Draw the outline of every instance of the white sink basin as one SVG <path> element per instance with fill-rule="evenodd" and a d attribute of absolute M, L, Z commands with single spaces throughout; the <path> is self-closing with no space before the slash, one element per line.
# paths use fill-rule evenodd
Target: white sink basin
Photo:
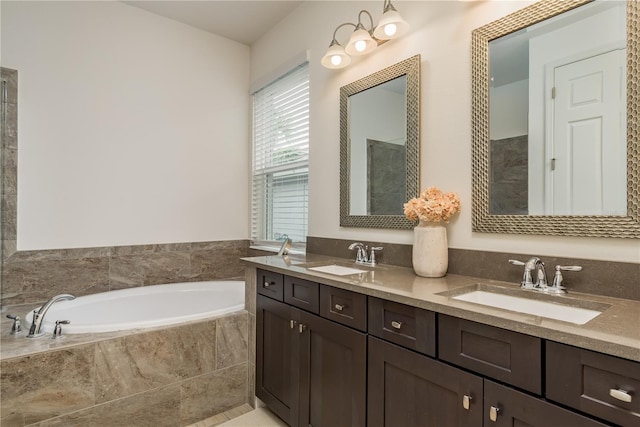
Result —
<path fill-rule="evenodd" d="M 310 267 L 307 269 L 311 270 L 326 273 L 342 276 L 354 274 L 365 273 L 368 271 L 366 270 L 362 270 L 354 268 L 337 265 L 327 265 L 314 267 Z"/>
<path fill-rule="evenodd" d="M 498 293 L 479 290 L 473 291 L 452 297 L 452 299 L 523 313 L 554 319 L 581 325 L 586 323 L 601 314 L 601 311 L 577 307 L 559 303 L 542 301 L 535 299 L 517 297 Z"/>

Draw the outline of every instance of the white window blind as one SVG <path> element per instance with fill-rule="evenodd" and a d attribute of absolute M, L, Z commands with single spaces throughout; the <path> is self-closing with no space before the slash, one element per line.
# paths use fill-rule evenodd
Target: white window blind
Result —
<path fill-rule="evenodd" d="M 272 244 L 286 234 L 296 243 L 306 243 L 308 216 L 308 163 L 309 121 L 309 83 L 308 64 L 304 63 L 282 77 L 253 94 L 253 167 L 252 190 L 252 239 L 255 244 Z"/>

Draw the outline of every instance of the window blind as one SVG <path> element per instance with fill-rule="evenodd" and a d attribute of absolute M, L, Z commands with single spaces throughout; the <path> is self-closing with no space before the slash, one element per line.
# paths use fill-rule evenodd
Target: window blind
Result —
<path fill-rule="evenodd" d="M 282 77 L 253 94 L 253 102 L 252 221 L 252 239 L 255 244 L 273 244 L 286 233 L 294 243 L 306 243 L 308 216 L 309 90 L 308 64 L 304 63 Z"/>

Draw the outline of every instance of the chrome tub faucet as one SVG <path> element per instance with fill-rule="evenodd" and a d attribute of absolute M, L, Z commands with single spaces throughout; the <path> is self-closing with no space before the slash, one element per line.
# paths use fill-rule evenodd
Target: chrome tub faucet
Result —
<path fill-rule="evenodd" d="M 71 300 L 75 299 L 75 296 L 68 294 L 62 294 L 54 296 L 50 299 L 43 305 L 38 309 L 33 310 L 33 317 L 32 321 L 27 338 L 33 338 L 43 336 L 44 332 L 41 331 L 42 323 L 47 312 L 51 306 L 55 303 L 59 301 L 66 300 Z"/>

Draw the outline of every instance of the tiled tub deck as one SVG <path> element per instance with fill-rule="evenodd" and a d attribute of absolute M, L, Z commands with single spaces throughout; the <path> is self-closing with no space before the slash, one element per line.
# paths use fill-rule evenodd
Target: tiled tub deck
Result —
<path fill-rule="evenodd" d="M 249 402 L 248 337 L 248 313 L 244 310 L 216 318 L 174 326 L 116 333 L 69 335 L 55 341 L 48 336 L 36 339 L 8 335 L 11 325 L 4 316 L 11 311 L 23 315 L 30 307 L 5 307 L 2 313 L 0 376 L 0 423 L 3 427 L 24 426 L 130 426 L 184 426 L 200 421 Z"/>

